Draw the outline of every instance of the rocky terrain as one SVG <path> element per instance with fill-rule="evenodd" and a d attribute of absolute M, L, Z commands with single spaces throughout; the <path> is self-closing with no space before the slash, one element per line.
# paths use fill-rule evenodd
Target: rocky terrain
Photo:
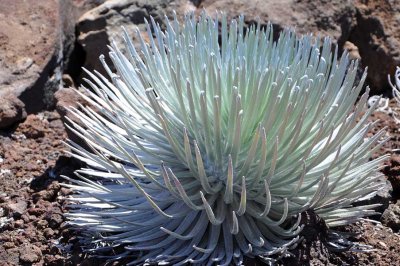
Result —
<path fill-rule="evenodd" d="M 331 1 L 293 0 L 124 0 L 51 0 L 33 1 L 15 0 L 1 0 L 0 5 L 0 265 L 106 265 L 104 260 L 92 258 L 80 249 L 77 236 L 69 230 L 62 215 L 66 208 L 63 198 L 71 192 L 59 184 L 64 182 L 61 175 L 72 176 L 74 170 L 81 167 L 80 163 L 70 158 L 63 142 L 67 137 L 75 138 L 64 126 L 68 106 L 76 106 L 81 100 L 69 87 L 76 87 L 83 82 L 82 67 L 103 71 L 97 57 L 101 54 L 108 54 L 107 46 L 111 41 L 120 42 L 121 25 L 127 29 L 135 42 L 134 30 L 145 31 L 144 20 L 151 17 L 164 26 L 164 15 L 171 17 L 175 11 L 179 18 L 186 12 L 200 13 L 204 11 L 213 16 L 216 10 L 222 10 L 231 18 L 244 14 L 247 25 L 259 22 L 264 25 L 270 21 L 277 33 L 285 27 L 296 27 L 298 33 L 312 32 L 316 35 L 331 36 L 337 44 L 340 52 L 347 48 L 352 58 L 361 60 L 361 65 L 368 68 L 368 83 L 373 94 L 382 94 L 386 97 L 392 97 L 386 75 L 393 76 L 396 66 L 400 64 L 400 3 L 395 0 L 335 0 Z M 374 113 L 371 120 L 379 120 L 374 131 L 386 127 L 391 140 L 375 156 L 388 153 L 392 156 L 386 161 L 382 171 L 387 179 L 387 190 L 380 192 L 374 200 L 383 204 L 380 210 L 382 214 L 341 229 L 353 234 L 352 238 L 360 243 L 372 246 L 372 252 L 351 252 L 335 253 L 327 249 L 316 221 L 305 218 L 306 227 L 302 234 L 305 239 L 291 257 L 282 259 L 278 264 L 285 265 L 394 265 L 400 260 L 400 171 L 400 134 L 393 116 L 400 111 L 393 99 L 388 106 Z M 259 261 L 249 260 L 245 265 L 261 265 Z"/>

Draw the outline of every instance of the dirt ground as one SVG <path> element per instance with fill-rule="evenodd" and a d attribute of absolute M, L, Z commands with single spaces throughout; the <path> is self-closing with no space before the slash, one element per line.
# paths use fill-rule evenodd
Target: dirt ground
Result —
<path fill-rule="evenodd" d="M 77 242 L 77 237 L 73 232 L 69 231 L 62 214 L 66 210 L 62 198 L 70 193 L 68 189 L 61 187 L 60 183 L 64 182 L 60 175 L 67 175 L 72 176 L 73 171 L 81 165 L 63 153 L 66 148 L 63 142 L 67 136 L 59 114 L 55 111 L 46 111 L 33 115 L 29 115 L 26 120 L 15 127 L 6 131 L 0 131 L 0 265 L 104 265 L 105 262 L 90 258 L 81 251 Z M 363 244 L 367 244 L 373 247 L 372 252 L 349 252 L 335 253 L 327 250 L 322 241 L 316 237 L 306 238 L 292 258 L 286 258 L 279 263 L 285 265 L 396 265 L 400 265 L 400 236 L 391 229 L 379 223 L 367 221 L 362 221 L 350 226 L 340 229 L 358 234 L 353 239 Z M 399 125 L 395 123 L 391 115 L 381 112 L 376 112 L 371 120 L 381 119 L 374 131 L 386 126 L 391 139 L 379 152 L 393 154 L 382 170 L 393 187 L 391 203 L 396 202 L 400 194 L 400 156 L 391 150 L 400 148 L 400 140 Z M 248 261 L 245 265 L 262 265 L 256 261 Z M 397 108 L 392 101 L 390 107 Z M 380 216 L 374 217 L 379 222 Z"/>

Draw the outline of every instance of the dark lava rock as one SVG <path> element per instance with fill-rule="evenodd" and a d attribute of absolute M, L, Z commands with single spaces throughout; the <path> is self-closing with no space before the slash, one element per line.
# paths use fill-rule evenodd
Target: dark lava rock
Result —
<path fill-rule="evenodd" d="M 58 213 L 53 213 L 48 217 L 49 225 L 52 229 L 53 229 L 57 228 L 64 220 L 62 214 Z"/>
<path fill-rule="evenodd" d="M 387 176 L 389 181 L 391 182 L 393 189 L 393 194 L 398 195 L 400 195 L 400 156 L 398 155 L 392 155 L 388 164 L 383 170 L 383 173 Z"/>
<path fill-rule="evenodd" d="M 381 218 L 381 222 L 385 225 L 391 228 L 395 231 L 399 231 L 400 229 L 400 200 L 399 202 L 398 200 L 396 204 L 390 204 L 388 208 L 385 210 Z"/>

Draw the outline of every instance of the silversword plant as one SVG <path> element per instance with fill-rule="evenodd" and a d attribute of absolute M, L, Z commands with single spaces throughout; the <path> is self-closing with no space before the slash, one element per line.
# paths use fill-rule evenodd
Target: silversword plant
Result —
<path fill-rule="evenodd" d="M 390 75 L 389 74 L 388 79 L 389 83 L 393 90 L 393 94 L 398 103 L 400 103 L 400 90 L 400 67 L 397 67 L 396 69 L 394 78 L 395 80 L 394 85 L 391 81 Z"/>
<path fill-rule="evenodd" d="M 391 81 L 391 78 L 389 74 L 388 79 L 390 85 L 392 88 L 392 92 L 394 97 L 397 102 L 398 105 L 400 105 L 400 67 L 397 67 L 395 72 L 394 79 L 395 80 L 394 85 Z M 395 122 L 399 124 L 400 122 L 399 114 L 396 111 L 392 110 L 391 111 L 393 112 L 391 112 L 395 121 Z"/>
<path fill-rule="evenodd" d="M 165 32 L 153 19 L 147 26 L 149 42 L 140 37 L 140 52 L 135 49 L 127 32 L 123 33 L 127 52 L 122 52 L 115 44 L 111 45 L 109 54 L 117 73 L 100 58 L 110 78 L 89 71 L 87 96 L 83 95 L 91 106 L 71 110 L 80 123 L 70 121 L 71 129 L 91 147 L 90 152 L 70 141 L 72 155 L 86 163 L 88 167 L 77 171 L 79 179 L 68 185 L 76 192 L 69 200 L 71 209 L 66 215 L 72 225 L 81 230 L 82 242 L 89 251 L 98 252 L 109 249 L 120 251 L 113 259 L 129 258 L 132 265 L 155 264 L 241 265 L 245 256 L 267 259 L 276 254 L 284 254 L 298 243 L 302 227 L 300 217 L 306 211 L 314 211 L 330 227 L 348 224 L 373 213 L 375 205 L 352 205 L 358 201 L 372 197 L 383 185 L 378 169 L 385 157 L 369 160 L 382 143 L 384 130 L 368 138 L 367 133 L 373 125 L 366 120 L 375 108 L 367 108 L 368 90 L 357 100 L 366 76 L 354 87 L 358 63 L 349 61 L 346 51 L 339 61 L 328 37 L 321 41 L 309 35 L 299 38 L 292 30 L 284 30 L 277 41 L 273 41 L 272 27 L 256 25 L 245 28 L 243 17 L 229 22 L 224 15 L 218 22 L 204 14 L 198 19 L 192 15 L 186 15 L 183 26 L 176 20 L 166 22 Z"/>

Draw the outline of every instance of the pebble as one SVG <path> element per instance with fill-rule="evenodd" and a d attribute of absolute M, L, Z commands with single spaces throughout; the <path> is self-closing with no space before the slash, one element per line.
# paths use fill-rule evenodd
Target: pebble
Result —
<path fill-rule="evenodd" d="M 50 228 L 45 228 L 43 232 L 45 237 L 48 238 L 52 237 L 54 235 L 54 231 Z"/>
<path fill-rule="evenodd" d="M 45 220 L 39 220 L 37 223 L 37 228 L 39 229 L 43 229 L 47 227 L 48 226 L 48 222 Z"/>
<path fill-rule="evenodd" d="M 54 229 L 55 228 L 59 226 L 63 221 L 64 220 L 62 215 L 60 214 L 55 213 L 51 214 L 51 215 L 48 220 L 49 222 L 49 226 Z"/>
<path fill-rule="evenodd" d="M 18 219 L 19 218 L 23 215 L 27 208 L 27 202 L 22 200 L 18 200 L 17 202 L 12 202 L 8 204 L 7 205 L 6 210 L 7 208 L 8 212 L 12 214 L 14 218 Z"/>
<path fill-rule="evenodd" d="M 19 256 L 20 261 L 27 263 L 32 263 L 39 262 L 42 256 L 42 252 L 41 252 L 40 248 L 30 244 L 24 244 L 20 249 L 20 258 Z"/>
<path fill-rule="evenodd" d="M 5 249 L 9 249 L 15 247 L 15 244 L 12 242 L 5 242 L 3 245 L 3 246 Z"/>
<path fill-rule="evenodd" d="M 383 212 L 381 219 L 382 224 L 383 224 L 391 228 L 395 231 L 396 231 L 400 230 L 400 201 L 399 201 L 395 204 L 390 204 L 388 208 Z"/>
<path fill-rule="evenodd" d="M 24 225 L 24 221 L 20 219 L 21 220 L 16 220 L 14 223 L 14 227 L 17 228 L 23 228 Z"/>

